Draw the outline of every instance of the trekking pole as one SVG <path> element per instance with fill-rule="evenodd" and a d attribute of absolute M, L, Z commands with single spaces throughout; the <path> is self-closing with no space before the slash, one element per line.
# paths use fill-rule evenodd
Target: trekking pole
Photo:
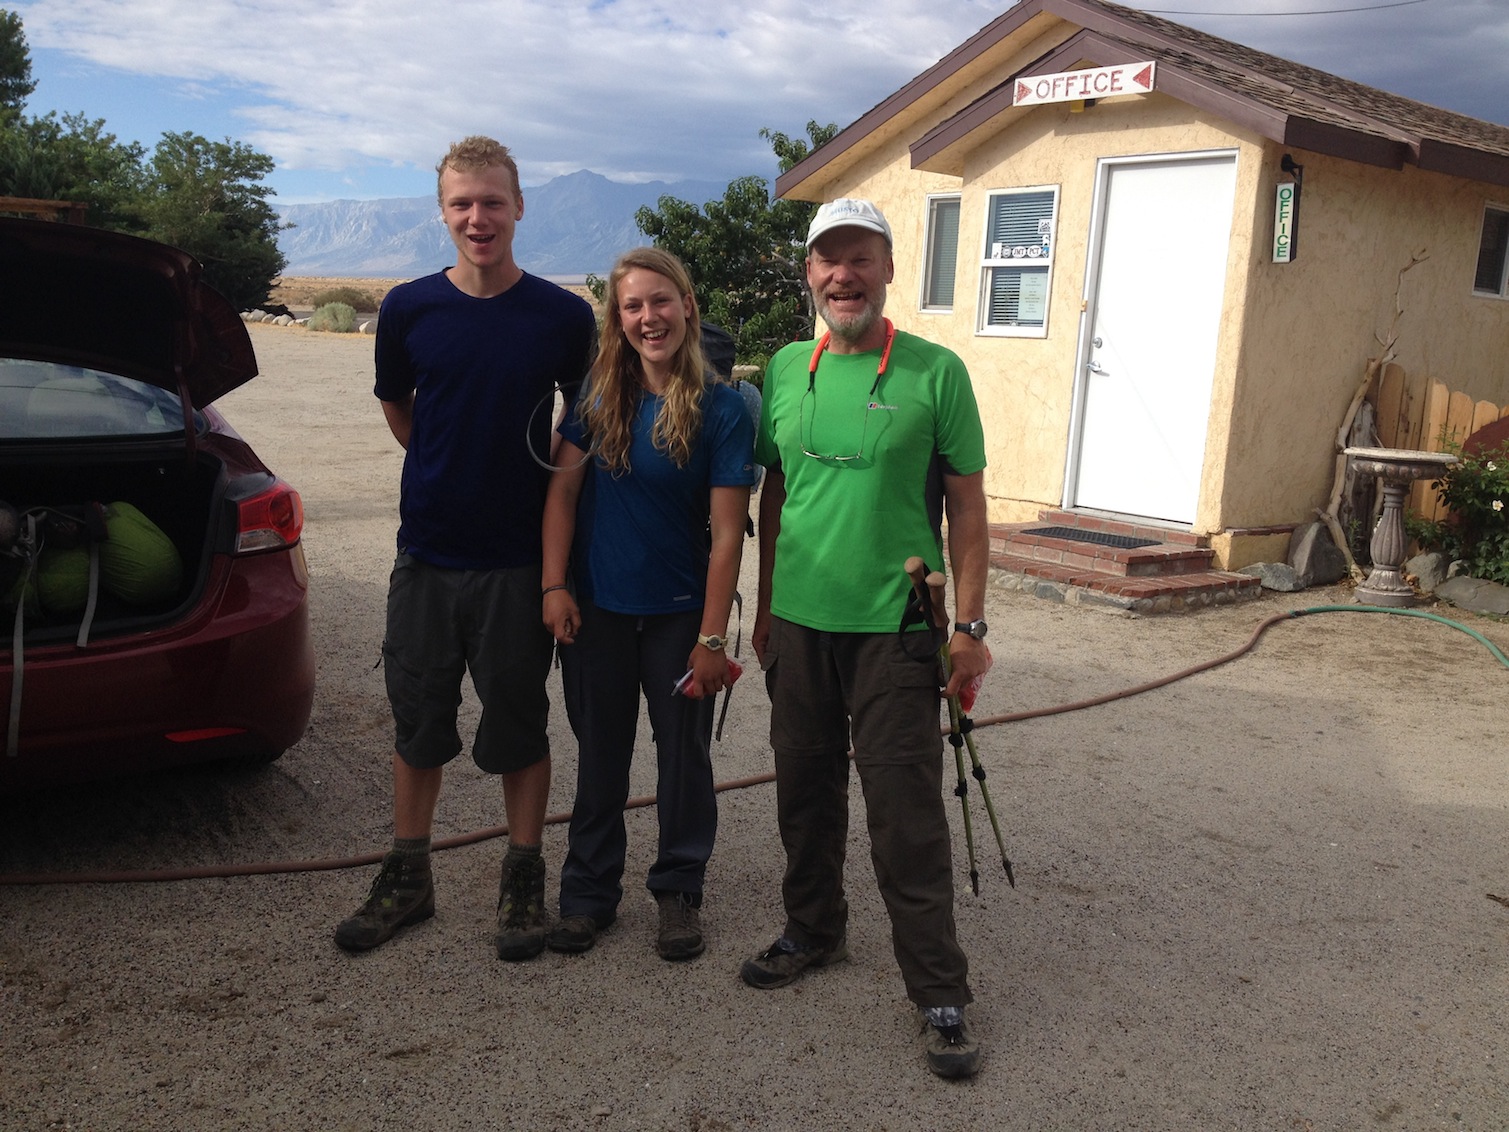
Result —
<path fill-rule="evenodd" d="M 957 776 L 956 795 L 960 801 L 966 837 L 969 871 L 973 894 L 979 895 L 979 876 L 971 816 L 967 800 L 968 790 L 963 754 L 960 727 L 960 714 L 957 695 L 948 699 L 950 722 L 949 742 L 954 748 Z M 925 563 L 920 557 L 912 556 L 906 560 L 904 568 L 911 581 L 917 602 L 931 630 L 943 627 L 941 595 L 933 592 Z M 948 655 L 948 646 L 946 636 L 937 653 L 945 684 L 949 678 L 951 667 Z"/>
<path fill-rule="evenodd" d="M 1015 887 L 1013 866 L 1006 852 L 998 818 L 986 780 L 986 773 L 979 755 L 973 733 L 973 721 L 963 709 L 960 695 L 949 697 L 951 716 L 957 712 L 958 728 L 970 755 L 973 773 L 994 832 L 1009 885 Z M 928 588 L 934 603 L 936 615 L 947 623 L 943 602 L 945 579 L 941 573 L 934 572 L 927 577 Z M 946 680 L 950 669 L 950 662 L 945 656 L 943 663 Z M 946 644 L 941 651 L 946 654 Z"/>
<path fill-rule="evenodd" d="M 973 776 L 976 780 L 995 836 L 1009 885 L 1015 888 L 1014 869 L 1005 848 L 999 821 L 986 780 L 986 773 L 973 736 L 973 721 L 963 709 L 959 694 L 948 697 L 950 717 L 950 743 L 955 746 L 956 758 L 960 765 L 960 785 L 957 791 L 962 801 L 966 788 L 963 778 L 962 757 L 959 750 L 961 743 L 967 747 L 971 761 Z M 942 627 L 948 624 L 945 600 L 945 577 L 937 571 L 925 574 L 922 580 L 927 590 L 929 605 L 934 622 Z M 951 663 L 946 639 L 939 651 L 939 659 L 945 681 L 951 677 Z M 927 570 L 919 557 L 907 561 L 907 572 L 917 587 L 917 575 L 913 573 L 914 562 L 918 572 Z M 972 880 L 976 880 L 973 871 L 973 854 L 971 845 Z M 966 811 L 966 830 L 970 823 Z"/>

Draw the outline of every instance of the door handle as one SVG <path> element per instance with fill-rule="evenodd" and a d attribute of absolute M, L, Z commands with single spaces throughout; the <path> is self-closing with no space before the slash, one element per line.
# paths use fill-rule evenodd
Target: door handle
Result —
<path fill-rule="evenodd" d="M 1102 376 L 1109 376 L 1109 371 L 1100 366 L 1097 362 L 1092 359 L 1086 362 L 1086 368 L 1090 373 Z"/>

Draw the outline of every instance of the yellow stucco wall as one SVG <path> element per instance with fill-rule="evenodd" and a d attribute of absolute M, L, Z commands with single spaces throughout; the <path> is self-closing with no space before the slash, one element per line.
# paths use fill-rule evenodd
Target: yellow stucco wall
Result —
<path fill-rule="evenodd" d="M 1431 257 L 1406 275 L 1396 359 L 1410 372 L 1427 372 L 1477 397 L 1509 403 L 1509 302 L 1471 296 L 1484 199 L 1502 201 L 1509 192 L 1416 170 L 1390 171 L 1285 148 L 1157 93 L 1101 103 L 1077 114 L 1067 104 L 1045 105 L 978 134 L 979 142 L 965 158 L 962 178 L 914 170 L 902 135 L 882 140 L 822 195 L 870 196 L 886 212 L 895 232 L 896 277 L 886 309 L 897 325 L 949 346 L 970 366 L 986 427 L 991 521 L 1021 521 L 1062 503 L 1090 225 L 1098 158 L 1226 150 L 1237 154 L 1230 251 L 1195 530 L 1203 533 L 1305 521 L 1331 490 L 1334 433 L 1370 357 L 1393 316 L 1396 274 L 1422 246 Z M 1006 338 L 976 335 L 987 191 L 1056 184 L 1060 192 L 1046 338 Z M 949 315 L 918 311 L 928 193 L 961 192 L 960 233 L 954 311 Z M 1274 189 L 1285 152 L 1305 166 L 1296 263 L 1270 263 Z"/>
<path fill-rule="evenodd" d="M 1397 172 L 1271 145 L 1268 183 L 1257 206 L 1259 234 L 1246 288 L 1246 333 L 1235 361 L 1239 376 L 1226 445 L 1228 469 L 1215 505 L 1229 525 L 1259 525 L 1304 519 L 1328 497 L 1334 473 L 1334 446 L 1337 429 L 1370 359 L 1379 356 L 1399 304 L 1394 353 L 1407 373 L 1429 375 L 1478 399 L 1509 403 L 1509 302 L 1471 294 L 1485 201 L 1509 196 L 1509 191 L 1407 167 Z M 1272 221 L 1273 174 L 1284 151 L 1304 166 L 1298 259 L 1289 265 L 1273 265 L 1266 242 Z M 1421 251 L 1428 257 L 1400 277 L 1400 271 Z"/>
<path fill-rule="evenodd" d="M 885 210 L 895 229 L 897 276 L 887 307 L 897 324 L 954 348 L 970 367 L 985 424 L 988 449 L 987 489 L 993 522 L 1025 520 L 1062 502 L 1090 221 L 1099 157 L 1238 149 L 1234 241 L 1245 249 L 1249 239 L 1257 147 L 1172 99 L 1154 96 L 1106 103 L 1077 114 L 1066 103 L 1039 108 L 988 139 L 968 156 L 963 179 L 915 171 L 903 146 L 879 151 L 855 170 L 859 180 L 842 188 L 846 194 L 869 196 Z M 1060 187 L 1047 332 L 1046 338 L 1006 338 L 976 335 L 987 191 L 1043 185 Z M 953 314 L 919 313 L 927 192 L 961 191 L 960 244 Z M 1224 465 L 1223 432 L 1207 453 L 1207 480 Z M 1213 400 L 1219 417 L 1228 416 L 1232 394 L 1218 377 Z M 1223 323 L 1240 322 L 1241 305 L 1228 303 Z M 1242 283 L 1242 271 L 1229 269 L 1228 292 Z M 1223 331 L 1220 349 L 1224 355 L 1233 336 Z M 1214 493 L 1202 484 L 1202 502 Z M 1222 362 L 1220 374 L 1233 368 Z"/>

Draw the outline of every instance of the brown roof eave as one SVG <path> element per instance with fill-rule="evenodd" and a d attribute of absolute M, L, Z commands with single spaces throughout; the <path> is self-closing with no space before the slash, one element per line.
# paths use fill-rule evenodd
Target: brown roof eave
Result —
<path fill-rule="evenodd" d="M 1398 170 L 1415 160 L 1414 147 L 1407 141 L 1372 134 L 1296 115 L 1288 116 L 1285 131 L 1276 139 L 1287 145 L 1363 164 Z"/>
<path fill-rule="evenodd" d="M 1453 144 L 1429 139 L 1421 139 L 1418 164 L 1421 169 L 1503 186 L 1509 186 L 1509 156 L 1484 152 Z"/>
<path fill-rule="evenodd" d="M 1008 82 L 954 116 L 931 129 L 909 147 L 911 166 L 915 169 L 929 168 L 929 163 L 979 129 L 994 121 L 999 115 L 1013 108 L 1012 82 Z M 946 171 L 936 167 L 933 171 Z"/>
<path fill-rule="evenodd" d="M 1035 62 L 950 119 L 933 128 L 910 147 L 912 168 L 919 168 L 1014 106 L 1013 93 L 1017 79 L 1060 72 L 1081 59 L 1101 67 L 1143 61 L 1148 56 L 1115 41 L 1107 40 L 1092 32 L 1084 32 Z M 1288 116 L 1265 103 L 1188 75 L 1164 62 L 1159 62 L 1157 92 L 1214 114 L 1272 140 L 1283 142 Z"/>
<path fill-rule="evenodd" d="M 778 176 L 775 185 L 777 197 L 783 197 L 863 140 L 874 130 L 950 80 L 963 68 L 991 50 L 1042 13 L 1047 0 L 1021 0 L 944 57 L 844 129 L 830 141 L 792 168 Z M 1044 19 L 1051 20 L 1057 18 L 1050 14 Z"/>

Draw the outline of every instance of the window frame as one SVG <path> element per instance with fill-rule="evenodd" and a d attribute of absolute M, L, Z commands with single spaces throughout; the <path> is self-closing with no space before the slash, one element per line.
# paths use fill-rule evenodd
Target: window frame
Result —
<path fill-rule="evenodd" d="M 1509 299 L 1509 205 L 1487 200 L 1484 205 L 1481 223 L 1478 252 L 1474 267 L 1472 293 L 1475 297 Z M 1479 287 L 1478 278 L 1483 268 L 1483 261 L 1490 235 L 1490 225 L 1494 223 L 1495 217 L 1499 244 L 1496 253 L 1498 257 L 1497 271 L 1499 279 L 1496 291 Z"/>
<path fill-rule="evenodd" d="M 926 194 L 925 203 L 925 223 L 922 266 L 918 299 L 918 311 L 925 314 L 950 314 L 955 310 L 958 294 L 958 260 L 960 225 L 962 213 L 962 192 Z M 935 285 L 945 265 L 937 261 L 938 226 L 937 221 L 940 209 L 952 204 L 953 214 L 953 258 L 946 268 L 952 277 L 950 281 L 950 301 L 946 304 L 930 300 L 935 290 Z"/>
<path fill-rule="evenodd" d="M 992 189 L 986 192 L 981 247 L 979 297 L 976 336 L 1027 338 L 1046 338 L 1049 332 L 1056 232 L 1061 203 L 1061 185 L 1051 184 Z M 1038 222 L 1047 221 L 1047 241 L 1041 255 L 994 256 L 991 239 L 996 203 L 999 198 L 1049 194 L 1051 201 L 1050 214 Z M 1016 271 L 1018 280 L 1029 274 L 1044 276 L 1044 309 L 1041 324 L 991 323 L 992 295 L 997 273 Z"/>

